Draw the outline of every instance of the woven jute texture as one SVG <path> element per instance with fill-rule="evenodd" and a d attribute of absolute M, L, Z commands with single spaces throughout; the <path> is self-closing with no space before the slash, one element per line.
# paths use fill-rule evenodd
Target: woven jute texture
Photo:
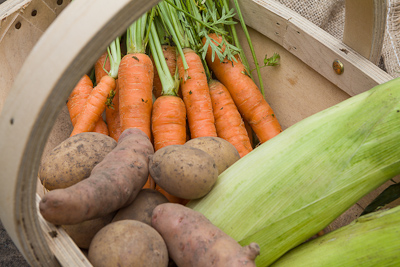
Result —
<path fill-rule="evenodd" d="M 312 22 L 332 35 L 341 40 L 343 37 L 345 10 L 345 0 L 275 0 L 295 11 L 305 18 Z M 379 66 L 394 77 L 400 77 L 400 0 L 387 0 L 387 6 L 388 6 L 385 29 L 381 29 L 385 32 L 383 47 L 381 53 L 381 59 Z"/>

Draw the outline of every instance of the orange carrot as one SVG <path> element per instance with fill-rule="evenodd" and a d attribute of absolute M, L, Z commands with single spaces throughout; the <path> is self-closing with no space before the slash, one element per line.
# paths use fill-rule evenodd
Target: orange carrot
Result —
<path fill-rule="evenodd" d="M 187 141 L 186 134 L 186 110 L 184 102 L 180 97 L 171 95 L 165 95 L 160 97 L 154 102 L 152 116 L 152 131 L 154 139 L 154 143 L 155 151 L 169 145 L 183 145 Z M 183 204 L 188 201 L 175 196 L 174 196 L 163 190 L 160 186 L 156 185 L 155 189 L 160 192 L 172 203 L 179 203 Z M 150 177 L 148 184 L 155 181 Z"/>
<path fill-rule="evenodd" d="M 98 121 L 97 121 L 94 129 L 93 132 L 100 133 L 107 135 L 109 135 L 109 132 L 107 124 L 105 123 L 102 117 L 100 117 Z"/>
<path fill-rule="evenodd" d="M 211 47 L 208 47 L 206 58 L 207 63 L 219 81 L 227 87 L 239 111 L 242 115 L 244 119 L 248 121 L 261 143 L 265 142 L 278 134 L 282 131 L 281 127 L 272 109 L 263 97 L 255 82 L 246 74 L 245 68 L 237 56 L 237 62 L 231 61 L 226 59 L 222 62 L 216 57 L 214 61 L 212 61 L 212 52 Z M 217 45 L 220 44 L 222 40 L 221 36 L 212 33 L 210 35 Z M 203 43 L 206 41 L 203 38 Z"/>
<path fill-rule="evenodd" d="M 156 185 L 155 190 L 159 191 L 161 193 L 167 198 L 170 203 L 176 203 L 180 204 L 185 205 L 189 202 L 189 200 L 183 199 L 180 198 L 172 195 L 167 192 L 158 185 Z"/>
<path fill-rule="evenodd" d="M 88 132 L 92 131 L 95 127 L 96 122 L 100 119 L 101 115 L 104 111 L 106 106 L 106 102 L 110 92 L 115 89 L 115 79 L 110 76 L 104 76 L 101 80 L 99 84 L 92 90 L 82 111 L 78 117 L 73 130 L 71 136 L 84 132 Z"/>
<path fill-rule="evenodd" d="M 110 137 L 111 137 L 115 140 L 118 141 L 119 137 L 122 133 L 120 124 L 119 105 L 119 87 L 118 78 L 116 81 L 116 85 L 115 94 L 112 101 L 111 106 L 107 106 L 105 111 L 106 115 L 106 120 Z"/>
<path fill-rule="evenodd" d="M 186 108 L 183 101 L 177 94 L 179 87 L 178 75 L 175 75 L 176 69 L 176 48 L 161 44 L 155 25 L 152 23 L 149 41 L 150 49 L 156 71 L 157 71 L 161 89 L 160 95 L 153 104 L 152 119 L 152 132 L 154 139 L 154 145 L 155 151 L 170 145 L 183 145 L 186 141 Z M 165 191 L 157 184 L 155 189 L 163 194 L 171 203 L 184 203 L 186 200 L 180 198 L 172 195 Z"/>
<path fill-rule="evenodd" d="M 189 127 L 192 138 L 207 136 L 217 136 L 212 108 L 211 98 L 209 93 L 209 89 L 205 72 L 201 59 L 192 49 L 184 48 L 183 51 L 189 68 L 185 74 L 182 58 L 179 56 L 177 61 L 180 79 L 181 81 L 181 89 L 184 102 L 186 106 Z"/>
<path fill-rule="evenodd" d="M 82 111 L 88 98 L 90 94 L 93 89 L 93 84 L 89 76 L 85 74 L 78 83 L 73 90 L 69 97 L 67 104 L 68 109 L 70 114 L 70 118 L 73 126 L 75 126 L 77 119 L 79 115 Z M 106 124 L 101 117 L 97 122 L 93 130 L 95 132 L 101 133 L 107 135 L 108 135 L 108 129 Z"/>
<path fill-rule="evenodd" d="M 245 127 L 250 141 L 252 147 L 254 147 L 254 142 L 253 131 L 250 125 L 247 121 L 243 119 L 243 116 L 242 119 L 244 122 Z"/>
<path fill-rule="evenodd" d="M 176 47 L 168 45 L 162 45 L 162 50 L 171 75 L 174 76 L 176 69 Z M 160 78 L 158 75 L 158 71 L 155 67 L 154 73 L 153 92 L 153 93 L 156 98 L 160 97 L 162 94 L 162 86 Z"/>
<path fill-rule="evenodd" d="M 101 55 L 101 56 L 96 62 L 94 67 L 95 71 L 95 75 L 96 83 L 99 83 L 102 77 L 108 75 L 108 73 L 104 70 L 110 71 L 111 66 L 110 65 L 110 60 L 106 57 L 108 57 L 107 52 L 106 52 Z M 105 65 L 104 63 L 105 61 Z M 104 69 L 103 67 L 104 65 Z"/>
<path fill-rule="evenodd" d="M 186 112 L 185 105 L 181 98 L 174 96 L 170 96 L 166 95 L 158 98 L 154 103 L 152 118 L 152 131 L 154 138 L 154 146 L 156 151 L 166 146 L 171 145 L 183 145 L 186 141 Z"/>
<path fill-rule="evenodd" d="M 147 134 L 150 139 L 151 137 L 150 125 L 151 123 L 152 97 L 152 92 L 154 72 L 154 68 L 149 56 L 143 53 L 136 53 L 132 54 L 128 54 L 123 57 L 120 64 L 118 73 L 119 81 L 119 107 L 122 133 L 125 129 L 132 128 L 138 128 Z"/>
<path fill-rule="evenodd" d="M 143 189 L 150 188 L 148 189 L 153 189 L 153 191 L 156 187 L 155 181 L 154 180 L 151 176 L 149 173 L 148 178 L 145 185 L 144 184 Z"/>
<path fill-rule="evenodd" d="M 233 100 L 225 86 L 217 80 L 211 80 L 209 83 L 210 93 L 212 101 L 213 109 L 215 120 L 216 127 L 218 136 L 226 140 L 232 144 L 238 151 L 241 157 L 245 156 L 247 154 L 252 151 L 252 147 L 243 121 L 241 116 Z"/>

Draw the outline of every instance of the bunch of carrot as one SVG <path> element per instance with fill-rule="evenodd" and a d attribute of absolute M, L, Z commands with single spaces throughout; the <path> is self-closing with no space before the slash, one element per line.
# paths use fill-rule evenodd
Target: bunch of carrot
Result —
<path fill-rule="evenodd" d="M 88 76 L 83 77 L 71 94 L 68 105 L 74 129 L 71 135 L 87 131 L 98 131 L 101 127 L 106 129 L 101 133 L 109 135 L 118 141 L 120 133 L 129 128 L 138 128 L 145 132 L 153 142 L 155 150 L 170 145 L 183 144 L 191 138 L 207 136 L 221 137 L 234 145 L 242 157 L 251 152 L 254 146 L 252 142 L 253 130 L 262 144 L 282 131 L 276 117 L 259 89 L 250 76 L 250 72 L 242 62 L 244 56 L 235 35 L 232 18 L 234 10 L 228 10 L 228 4 L 226 0 L 198 3 L 192 0 L 183 1 L 179 0 L 164 0 L 130 26 L 126 32 L 126 54 L 121 57 L 120 38 L 114 41 L 94 66 L 96 87 L 94 88 Z M 169 195 L 155 184 L 150 177 L 145 187 L 158 189 L 168 197 L 171 202 L 185 202 Z M 108 88 L 97 94 L 97 88 L 108 80 Z M 230 42 L 233 33 L 235 42 Z M 97 109 L 89 108 L 97 104 Z M 101 115 L 105 112 L 105 122 Z"/>

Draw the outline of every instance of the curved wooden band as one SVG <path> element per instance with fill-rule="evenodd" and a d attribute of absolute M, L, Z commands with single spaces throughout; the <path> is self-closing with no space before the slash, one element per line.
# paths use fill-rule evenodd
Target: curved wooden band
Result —
<path fill-rule="evenodd" d="M 158 2 L 157 0 L 142 1 L 138 0 L 87 0 L 83 1 L 74 1 L 56 18 L 37 43 L 23 65 L 7 98 L 0 119 L 0 148 L 2 152 L 0 156 L 1 165 L 5 166 L 0 190 L 1 202 L 1 218 L 7 218 L 3 223 L 12 239 L 28 261 L 33 266 L 55 266 L 59 263 L 65 266 L 78 266 L 83 264 L 78 256 L 76 262 L 71 262 L 73 253 L 80 253 L 74 246 L 65 247 L 63 251 L 55 250 L 51 251 L 47 241 L 52 238 L 58 240 L 50 234 L 43 231 L 38 217 L 36 197 L 36 189 L 37 173 L 42 152 L 50 132 L 60 110 L 64 106 L 68 96 L 80 78 L 93 64 L 112 40 L 124 32 L 132 22 Z"/>

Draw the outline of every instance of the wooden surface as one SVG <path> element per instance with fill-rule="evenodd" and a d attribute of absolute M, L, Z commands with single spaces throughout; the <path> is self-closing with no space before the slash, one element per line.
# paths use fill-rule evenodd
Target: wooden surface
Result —
<path fill-rule="evenodd" d="M 382 49 L 386 23 L 386 17 L 387 5 L 386 0 L 352 0 L 350 1 L 346 1 L 345 10 L 345 22 L 343 38 L 343 42 L 358 52 L 370 61 L 376 64 L 379 62 Z"/>
<path fill-rule="evenodd" d="M 341 41 L 336 39 L 306 19 L 279 3 L 274 1 L 260 0 L 240 0 L 242 13 L 246 18 L 246 24 L 268 37 L 286 49 L 328 80 L 350 95 L 358 94 L 367 90 L 378 84 L 383 83 L 393 78 L 389 74 L 377 68 L 374 64 Z M 332 70 L 332 62 L 337 59 L 344 64 L 344 74 L 338 75 Z"/>
<path fill-rule="evenodd" d="M 21 53 L 16 63 L 9 58 L 0 65 L 0 71 L 12 69 L 3 76 L 8 79 L 7 88 L 0 88 L 8 97 L 0 116 L 0 148 L 3 152 L 0 161 L 8 167 L 0 175 L 0 216 L 9 234 L 31 264 L 39 266 L 87 266 L 88 262 L 72 241 L 63 231 L 44 221 L 38 213 L 37 208 L 41 188 L 37 183 L 37 171 L 41 156 L 68 136 L 71 129 L 65 100 L 78 80 L 93 64 L 107 45 L 131 23 L 140 14 L 157 1 L 97 0 L 76 1 L 61 13 L 51 0 L 34 1 L 39 12 L 44 7 L 56 8 L 44 21 L 32 16 L 33 6 L 26 6 L 23 18 L 37 20 L 33 23 L 23 24 L 19 30 L 11 28 L 23 15 L 9 15 L 0 29 L 0 36 L 8 36 L 0 40 L 0 57 L 9 49 L 15 49 Z M 254 28 L 250 30 L 259 61 L 275 52 L 281 54 L 281 65 L 277 67 L 267 67 L 262 69 L 263 80 L 266 88 L 266 98 L 273 108 L 284 129 L 309 116 L 344 100 L 351 96 L 389 79 L 388 75 L 342 42 L 333 38 L 292 11 L 273 1 L 258 1 L 242 0 L 244 15 L 247 23 Z M 363 199 L 331 225 L 330 230 L 346 224 L 352 220 L 382 187 Z M 345 73 L 341 77 L 332 72 L 331 61 L 338 58 L 345 62 Z M 43 31 L 57 14 L 61 14 L 41 38 Z M 18 50 L 9 39 L 22 42 Z M 249 48 L 244 45 L 247 56 L 251 59 Z M 239 31 L 240 39 L 245 44 L 243 32 Z M 29 56 L 33 44 L 37 44 Z M 13 66 L 4 67 L 4 62 Z"/>
<path fill-rule="evenodd" d="M 21 0 L 15 1 L 9 0 L 0 5 L 0 56 L 2 63 L 0 66 L 0 92 L 0 110 L 1 112 L 5 100 L 13 84 L 14 79 L 32 48 L 46 29 L 54 20 L 57 14 L 61 12 L 71 0 L 66 0 L 62 1 L 61 5 L 57 5 L 57 1 L 29 0 Z M 54 3 L 50 6 L 48 2 Z"/>
<path fill-rule="evenodd" d="M 42 231 L 37 213 L 36 200 L 36 193 L 37 171 L 42 152 L 53 125 L 68 96 L 79 79 L 93 64 L 108 44 L 120 34 L 140 15 L 158 1 L 136 1 L 120 0 L 116 1 L 98 0 L 85 1 L 74 1 L 61 13 L 41 37 L 25 61 L 8 95 L 0 116 L 0 146 L 2 153 L 0 161 L 7 167 L 1 176 L 0 200 L 0 213 L 4 226 L 11 237 L 30 264 L 40 266 L 56 266 L 74 245 L 71 241 L 68 246 L 62 247 L 62 251 L 49 246 L 45 236 L 50 234 Z"/>

